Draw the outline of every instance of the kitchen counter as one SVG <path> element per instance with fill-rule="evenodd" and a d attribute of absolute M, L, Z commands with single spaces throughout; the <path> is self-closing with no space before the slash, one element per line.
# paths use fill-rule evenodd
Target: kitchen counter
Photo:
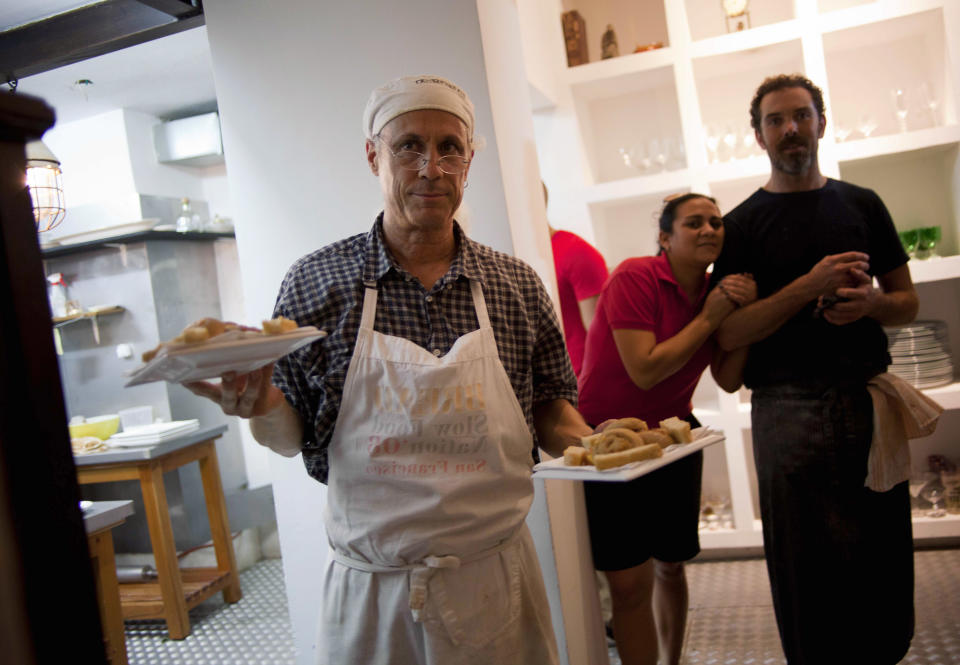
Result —
<path fill-rule="evenodd" d="M 234 231 L 222 232 L 194 232 L 182 233 L 174 231 L 165 231 L 147 230 L 83 242 L 62 245 L 54 244 L 41 248 L 41 252 L 44 259 L 60 257 L 81 252 L 97 249 L 110 245 L 134 243 L 153 240 L 182 241 L 210 241 L 222 238 L 235 238 Z"/>
<path fill-rule="evenodd" d="M 84 513 L 84 522 L 97 590 L 97 597 L 103 633 L 105 653 L 110 665 L 127 665 L 128 661 L 125 643 L 124 628 L 118 580 L 116 572 L 115 555 L 111 530 L 124 522 L 125 518 L 133 514 L 133 501 L 128 500 L 94 502 Z"/>
<path fill-rule="evenodd" d="M 92 506 L 83 513 L 85 529 L 88 535 L 119 523 L 134 513 L 132 500 L 122 500 L 118 501 L 100 501 L 92 502 Z"/>
<path fill-rule="evenodd" d="M 106 464 L 126 463 L 156 459 L 175 451 L 191 445 L 197 442 L 215 438 L 223 434 L 227 429 L 226 424 L 210 427 L 202 428 L 171 440 L 150 446 L 146 446 L 122 448 L 111 448 L 104 452 L 75 456 L 74 460 L 77 467 L 82 467 Z"/>
<path fill-rule="evenodd" d="M 118 450 L 75 457 L 77 478 L 81 485 L 135 480 L 139 481 L 157 572 L 156 581 L 120 584 L 119 596 L 123 619 L 162 619 L 166 621 L 169 636 L 177 641 L 190 634 L 189 610 L 221 590 L 226 603 L 237 603 L 242 597 L 214 440 L 228 430 L 225 425 L 201 429 L 153 446 Z M 163 475 L 191 463 L 198 463 L 217 566 L 180 570 Z"/>

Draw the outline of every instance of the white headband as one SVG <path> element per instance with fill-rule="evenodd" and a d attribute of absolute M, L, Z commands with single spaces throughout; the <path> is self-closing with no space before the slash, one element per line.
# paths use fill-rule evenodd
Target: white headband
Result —
<path fill-rule="evenodd" d="M 363 116 L 363 124 L 366 137 L 372 140 L 388 122 L 400 115 L 412 111 L 430 109 L 446 111 L 461 119 L 466 125 L 469 138 L 472 142 L 474 127 L 474 107 L 466 93 L 449 80 L 436 76 L 423 75 L 398 78 L 374 90 L 366 105 Z"/>

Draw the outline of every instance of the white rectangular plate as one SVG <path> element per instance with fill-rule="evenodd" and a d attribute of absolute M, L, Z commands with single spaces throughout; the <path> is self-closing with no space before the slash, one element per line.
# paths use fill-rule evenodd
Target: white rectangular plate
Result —
<path fill-rule="evenodd" d="M 218 338 L 202 343 L 165 348 L 156 357 L 132 372 L 124 386 L 128 387 L 156 381 L 180 383 L 218 377 L 227 372 L 247 373 L 264 366 L 326 335 L 326 333 L 311 326 L 304 326 L 288 333 L 275 335 L 245 334 L 238 337 L 232 333 L 225 333 L 223 342 Z"/>
<path fill-rule="evenodd" d="M 565 466 L 562 457 L 534 465 L 534 477 L 544 479 L 562 479 L 582 481 L 628 481 L 640 477 L 708 446 L 726 440 L 722 433 L 714 432 L 705 427 L 692 430 L 694 441 L 687 444 L 675 444 L 664 449 L 662 457 L 655 459 L 631 463 L 620 467 L 599 471 L 593 466 Z"/>

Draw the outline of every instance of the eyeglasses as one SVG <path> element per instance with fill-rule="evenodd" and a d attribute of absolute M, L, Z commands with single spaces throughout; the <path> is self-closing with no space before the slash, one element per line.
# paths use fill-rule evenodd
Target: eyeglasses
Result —
<path fill-rule="evenodd" d="M 431 161 L 428 156 L 418 152 L 409 150 L 402 150 L 395 152 L 379 137 L 377 137 L 395 159 L 399 167 L 406 170 L 419 171 L 428 165 Z M 454 175 L 464 173 L 472 161 L 459 155 L 445 155 L 437 159 L 437 166 L 444 173 Z"/>

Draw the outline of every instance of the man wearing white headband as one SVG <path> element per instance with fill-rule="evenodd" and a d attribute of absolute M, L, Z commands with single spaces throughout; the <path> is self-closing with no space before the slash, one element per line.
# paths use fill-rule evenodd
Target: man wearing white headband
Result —
<path fill-rule="evenodd" d="M 193 383 L 192 390 L 220 402 L 226 412 L 249 417 L 256 440 L 289 457 L 301 452 L 309 474 L 328 486 L 325 520 L 331 550 L 325 575 L 318 662 L 333 664 L 554 664 L 557 653 L 544 586 L 532 540 L 524 521 L 534 496 L 530 472 L 541 446 L 555 456 L 592 431 L 575 409 L 576 383 L 554 308 L 536 273 L 521 261 L 470 240 L 455 219 L 473 156 L 474 108 L 464 90 L 437 75 L 399 78 L 373 91 L 363 115 L 367 164 L 382 186 L 384 205 L 371 230 L 306 255 L 294 264 L 283 281 L 274 313 L 329 332 L 326 337 L 279 360 L 271 376 L 268 369 L 239 378 L 226 375 L 219 387 Z"/>

